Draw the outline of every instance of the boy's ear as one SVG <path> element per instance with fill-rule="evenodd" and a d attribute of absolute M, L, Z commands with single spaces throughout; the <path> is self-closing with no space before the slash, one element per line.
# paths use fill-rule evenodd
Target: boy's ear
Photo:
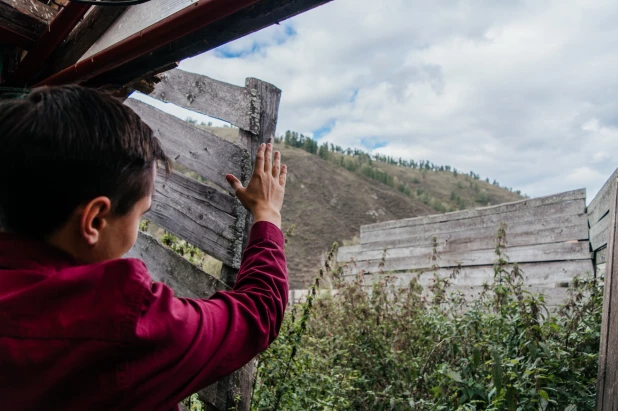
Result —
<path fill-rule="evenodd" d="M 111 201 L 108 197 L 102 196 L 92 200 L 85 205 L 83 209 L 80 221 L 80 234 L 90 246 L 94 246 L 98 242 L 99 238 L 100 232 L 106 225 L 111 212 Z"/>

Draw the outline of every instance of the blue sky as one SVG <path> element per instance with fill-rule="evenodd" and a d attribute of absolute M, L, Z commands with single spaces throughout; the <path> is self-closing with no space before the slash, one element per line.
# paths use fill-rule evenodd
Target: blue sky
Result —
<path fill-rule="evenodd" d="M 467 171 L 471 170 L 535 197 L 585 187 L 590 199 L 618 166 L 618 55 L 618 2 L 601 0 L 511 0 L 498 2 L 487 0 L 438 0 L 431 2 L 415 0 L 338 0 L 202 55 L 182 62 L 180 68 L 241 85 L 246 77 L 256 77 L 275 84 L 283 90 L 278 133 L 291 129 L 337 145 L 370 149 L 374 152 L 448 165 Z M 187 113 L 171 109 L 182 117 Z"/>

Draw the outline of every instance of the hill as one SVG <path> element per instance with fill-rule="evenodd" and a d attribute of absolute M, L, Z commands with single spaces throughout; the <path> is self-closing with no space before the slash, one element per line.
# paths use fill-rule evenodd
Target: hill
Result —
<path fill-rule="evenodd" d="M 318 149 L 315 141 L 312 149 L 309 144 L 302 149 L 284 143 L 282 139 L 277 139 L 276 150 L 281 151 L 284 163 L 288 165 L 289 172 L 285 203 L 282 212 L 284 231 L 288 232 L 287 256 L 292 289 L 305 288 L 315 276 L 323 258 L 334 242 L 348 245 L 358 241 L 360 225 L 501 203 L 522 199 L 521 195 L 480 179 L 474 173 L 462 174 L 449 167 L 450 171 L 440 171 L 441 167 L 425 162 L 419 163 L 416 168 L 400 166 L 398 160 L 374 161 L 365 153 L 359 152 L 347 154 L 341 150 Z M 233 142 L 237 141 L 237 129 L 209 127 L 204 125 L 202 127 Z"/>

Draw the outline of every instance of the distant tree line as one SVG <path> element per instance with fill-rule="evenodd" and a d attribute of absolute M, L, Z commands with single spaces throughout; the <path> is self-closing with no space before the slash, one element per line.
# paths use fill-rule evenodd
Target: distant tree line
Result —
<path fill-rule="evenodd" d="M 424 171 L 445 172 L 452 172 L 454 176 L 466 175 L 475 180 L 480 180 L 480 175 L 472 171 L 463 174 L 459 169 L 446 165 L 439 165 L 427 160 L 407 160 L 402 158 L 383 155 L 378 153 L 374 154 L 368 153 L 362 150 L 349 148 L 344 149 L 340 146 L 325 142 L 321 144 L 310 137 L 297 132 L 288 130 L 284 135 L 276 138 L 277 142 L 293 147 L 302 149 L 310 153 L 318 155 L 322 159 L 329 160 L 333 152 L 338 154 L 336 163 L 352 172 L 359 172 L 363 175 L 393 187 L 397 186 L 394 178 L 383 171 L 372 166 L 373 161 L 401 167 L 416 169 Z M 406 193 L 411 193 L 410 188 L 403 185 L 397 185 L 400 191 Z M 521 196 L 521 190 L 514 191 L 509 187 L 502 187 L 507 190 Z M 494 179 L 492 185 L 500 187 L 500 184 Z M 486 183 L 490 183 L 489 178 L 485 178 Z"/>

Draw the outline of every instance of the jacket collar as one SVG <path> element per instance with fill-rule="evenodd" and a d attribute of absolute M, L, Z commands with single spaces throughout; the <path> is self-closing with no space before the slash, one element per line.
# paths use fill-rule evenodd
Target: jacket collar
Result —
<path fill-rule="evenodd" d="M 71 255 L 43 241 L 19 234 L 0 232 L 0 268 L 34 268 L 38 266 L 52 266 L 57 268 L 80 265 Z"/>

